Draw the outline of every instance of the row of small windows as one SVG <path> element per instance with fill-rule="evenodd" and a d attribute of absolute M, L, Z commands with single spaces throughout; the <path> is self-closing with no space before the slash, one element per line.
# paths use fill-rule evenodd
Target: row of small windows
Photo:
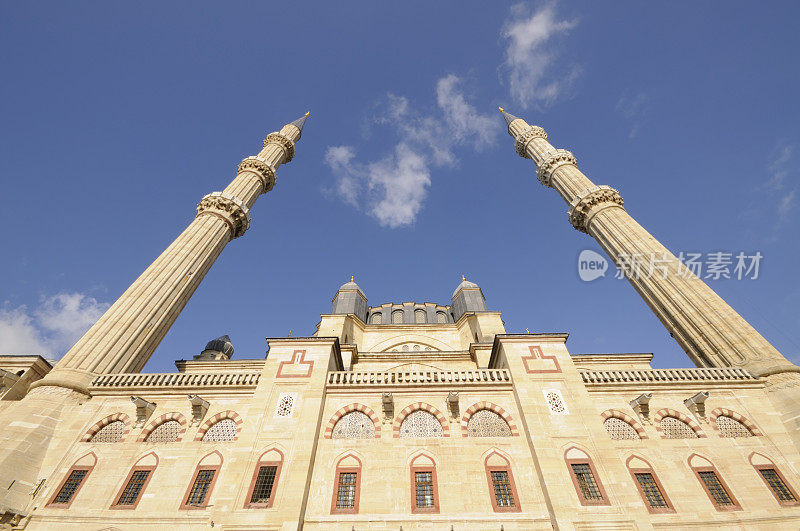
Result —
<path fill-rule="evenodd" d="M 203 435 L 201 441 L 214 442 L 232 441 L 236 439 L 238 434 L 238 424 L 232 419 L 227 418 L 218 421 L 210 426 Z M 167 420 L 153 429 L 144 441 L 155 443 L 169 443 L 178 441 L 183 428 L 180 422 L 176 420 Z M 122 420 L 115 420 L 105 425 L 90 438 L 90 442 L 99 443 L 115 443 L 121 441 L 125 433 L 126 425 Z"/>
<path fill-rule="evenodd" d="M 417 324 L 426 324 L 428 321 L 428 316 L 426 311 L 422 309 L 416 309 L 414 312 L 414 322 Z M 403 324 L 404 320 L 404 310 L 395 310 L 391 312 L 391 324 Z M 381 312 L 376 312 L 371 315 L 369 320 L 370 324 L 383 324 L 383 316 Z M 436 311 L 436 324 L 447 324 L 447 314 L 442 311 Z"/>
<path fill-rule="evenodd" d="M 686 420 L 668 415 L 661 418 L 658 426 L 663 437 L 669 439 L 696 439 L 701 437 L 699 428 L 694 428 Z M 744 422 L 727 415 L 720 415 L 714 420 L 720 438 L 741 438 L 752 437 L 756 435 Z M 610 438 L 618 440 L 637 440 L 642 438 L 640 432 L 629 422 L 620 418 L 611 416 L 604 421 L 604 426 Z"/>
<path fill-rule="evenodd" d="M 611 505 L 590 456 L 582 450 L 572 447 L 563 455 L 579 501 L 583 505 Z M 509 460 L 492 450 L 484 462 L 492 507 L 498 512 L 519 511 L 520 506 Z M 273 504 L 283 462 L 283 454 L 274 449 L 262 454 L 255 466 L 249 490 L 245 498 L 245 508 L 269 507 Z M 362 467 L 361 462 L 354 454 L 348 454 L 337 462 L 330 513 L 358 513 Z M 411 507 L 414 513 L 439 513 L 439 504 L 435 461 L 422 452 L 410 462 L 412 494 Z M 676 511 L 651 465 L 637 456 L 631 456 L 625 463 L 644 502 L 651 513 Z M 719 510 L 738 509 L 740 505 L 714 465 L 706 458 L 693 454 L 688 460 L 689 467 L 714 506 Z M 180 507 L 186 509 L 207 507 L 215 481 L 221 469 L 223 457 L 217 451 L 201 459 L 195 471 Z M 137 461 L 111 506 L 135 508 L 157 467 L 158 459 L 152 452 Z M 770 460 L 761 454 L 753 453 L 750 457 L 750 463 L 778 503 L 786 506 L 799 504 L 797 494 Z M 68 508 L 89 476 L 96 463 L 95 454 L 88 454 L 75 463 L 48 503 L 49 507 Z"/>

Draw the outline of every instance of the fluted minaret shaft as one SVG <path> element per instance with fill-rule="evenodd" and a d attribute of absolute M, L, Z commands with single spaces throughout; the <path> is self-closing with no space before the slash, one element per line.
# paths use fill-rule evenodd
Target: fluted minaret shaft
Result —
<path fill-rule="evenodd" d="M 633 257 L 657 259 L 658 270 L 626 276 L 636 290 L 698 367 L 743 367 L 758 376 L 800 371 L 784 357 L 742 317 L 627 213 L 619 192 L 607 186 L 597 186 L 578 169 L 576 159 L 569 151 L 554 148 L 543 129 L 507 113 L 501 109 L 519 156 L 533 160 L 537 167 L 537 177 L 543 185 L 554 188 L 569 206 L 568 213 L 570 221 L 576 229 L 587 233 L 595 239 L 615 263 Z"/>
<path fill-rule="evenodd" d="M 305 116 L 266 137 L 259 155 L 245 158 L 240 164 L 235 179 L 222 191 L 206 195 L 199 203 L 196 217 L 168 248 L 161 254 L 59 361 L 53 371 L 36 385 L 59 385 L 85 392 L 92 377 L 98 374 L 140 371 L 174 322 L 206 274 L 229 241 L 244 234 L 250 223 L 250 209 L 260 195 L 271 190 L 276 182 L 276 169 L 282 164 L 291 161 L 305 121 Z"/>

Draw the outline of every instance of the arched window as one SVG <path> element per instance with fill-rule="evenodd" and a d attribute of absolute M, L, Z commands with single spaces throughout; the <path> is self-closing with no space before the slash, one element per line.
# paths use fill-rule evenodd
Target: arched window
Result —
<path fill-rule="evenodd" d="M 741 508 L 736 499 L 713 464 L 707 459 L 693 453 L 688 460 L 690 468 L 692 469 L 705 492 L 716 509 L 721 511 L 730 510 L 737 510 Z"/>
<path fill-rule="evenodd" d="M 392 324 L 402 324 L 403 322 L 403 310 L 396 310 L 391 313 L 392 320 Z"/>
<path fill-rule="evenodd" d="M 371 320 L 371 324 L 375 324 L 377 325 L 382 324 L 382 314 L 379 312 L 375 312 L 377 313 L 372 314 Z"/>
<path fill-rule="evenodd" d="M 440 324 L 446 324 L 447 322 L 447 317 L 445 312 L 439 311 L 436 314 L 437 323 Z"/>
<path fill-rule="evenodd" d="M 90 441 L 97 443 L 115 443 L 120 441 L 124 435 L 126 426 L 121 420 L 116 420 L 107 424 L 103 427 L 91 437 Z"/>
<path fill-rule="evenodd" d="M 217 450 L 205 456 L 198 465 L 192 477 L 181 505 L 181 509 L 195 509 L 207 507 L 223 461 L 222 456 Z"/>
<path fill-rule="evenodd" d="M 211 442 L 232 441 L 236 439 L 238 435 L 238 424 L 232 419 L 226 418 L 220 420 L 209 427 L 203 436 L 201 441 Z"/>
<path fill-rule="evenodd" d="M 621 419 L 614 417 L 609 417 L 604 422 L 604 426 L 611 439 L 620 440 L 639 440 L 640 437 L 637 431 L 627 422 Z"/>
<path fill-rule="evenodd" d="M 357 514 L 359 506 L 361 475 L 361 462 L 356 456 L 349 454 L 340 459 L 337 464 L 335 473 L 333 498 L 331 505 L 331 514 Z"/>
<path fill-rule="evenodd" d="M 662 485 L 654 471 L 648 462 L 636 456 L 632 456 L 627 460 L 626 464 L 643 499 L 650 513 L 654 513 L 675 512 L 673 507 Z"/>
<path fill-rule="evenodd" d="M 510 437 L 512 433 L 508 423 L 498 414 L 487 409 L 482 409 L 471 415 L 467 424 L 467 435 L 471 437 Z"/>
<path fill-rule="evenodd" d="M 360 411 L 353 411 L 346 414 L 339 419 L 334 427 L 331 437 L 335 439 L 366 439 L 375 437 L 375 431 L 373 422 L 368 415 Z"/>
<path fill-rule="evenodd" d="M 176 420 L 167 420 L 159 425 L 151 431 L 146 440 L 147 442 L 158 443 L 170 443 L 178 440 L 181 432 L 182 426 L 180 422 Z"/>
<path fill-rule="evenodd" d="M 591 459 L 585 452 L 577 448 L 573 447 L 565 451 L 565 460 L 579 499 L 581 505 L 610 505 L 607 496 Z"/>
<path fill-rule="evenodd" d="M 418 324 L 423 324 L 427 322 L 426 314 L 425 310 L 421 309 L 416 309 L 414 313 L 415 313 L 415 323 Z"/>
<path fill-rule="evenodd" d="M 439 508 L 438 487 L 435 462 L 427 455 L 421 454 L 413 459 L 410 466 L 411 482 L 411 501 L 412 513 L 439 513 Z"/>
<path fill-rule="evenodd" d="M 435 415 L 423 410 L 416 410 L 405 417 L 400 427 L 399 434 L 399 438 L 434 438 L 443 437 L 443 427 Z"/>
<path fill-rule="evenodd" d="M 115 499 L 116 500 L 112 506 L 113 508 L 128 509 L 135 509 L 137 506 L 158 464 L 158 459 L 156 455 L 151 452 L 140 459 L 135 463 L 128 475 Z"/>
<path fill-rule="evenodd" d="M 74 500 L 80 490 L 85 483 L 92 470 L 97 463 L 97 459 L 94 453 L 89 453 L 74 463 L 57 489 L 47 506 L 55 508 L 68 508 Z"/>
<path fill-rule="evenodd" d="M 721 415 L 716 418 L 716 425 L 719 431 L 719 436 L 725 438 L 736 438 L 751 437 L 754 435 L 746 425 L 730 416 Z"/>
<path fill-rule="evenodd" d="M 660 423 L 661 431 L 664 437 L 668 439 L 695 439 L 699 437 L 689 424 L 677 418 L 670 416 L 666 416 L 661 419 Z"/>
<path fill-rule="evenodd" d="M 521 511 L 519 499 L 509 461 L 506 458 L 495 451 L 492 451 L 485 460 L 485 466 L 491 498 L 492 505 L 495 512 L 517 512 Z"/>
<path fill-rule="evenodd" d="M 268 508 L 273 506 L 277 487 L 283 460 L 283 454 L 275 448 L 263 453 L 256 464 L 253 476 L 245 501 L 244 508 Z"/>
<path fill-rule="evenodd" d="M 750 455 L 749 461 L 780 505 L 787 506 L 795 506 L 799 503 L 797 494 L 777 467 L 770 459 L 763 455 L 755 452 Z"/>
<path fill-rule="evenodd" d="M 409 350 L 409 345 L 407 344 L 402 346 L 402 351 L 404 352 L 408 352 Z"/>

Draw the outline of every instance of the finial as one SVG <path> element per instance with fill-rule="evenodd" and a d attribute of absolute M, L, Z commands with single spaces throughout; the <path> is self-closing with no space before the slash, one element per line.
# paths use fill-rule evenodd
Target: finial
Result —
<path fill-rule="evenodd" d="M 352 274 L 351 277 L 350 282 L 354 282 L 354 277 Z"/>
<path fill-rule="evenodd" d="M 502 107 L 498 107 L 499 110 L 502 114 L 508 127 L 510 123 L 519 118 L 515 117 L 517 116 L 512 115 L 504 110 Z"/>
<path fill-rule="evenodd" d="M 462 282 L 466 281 L 466 279 L 464 275 L 462 273 Z"/>
<path fill-rule="evenodd" d="M 526 329 L 526 333 L 529 334 L 530 334 L 530 331 L 527 327 Z"/>
<path fill-rule="evenodd" d="M 290 124 L 295 126 L 300 132 L 302 136 L 302 134 L 303 128 L 306 121 L 306 120 L 310 114 L 310 110 L 309 112 L 307 112 L 301 117 L 290 123 Z"/>
<path fill-rule="evenodd" d="M 287 337 L 291 337 L 292 333 L 292 330 L 290 330 Z"/>

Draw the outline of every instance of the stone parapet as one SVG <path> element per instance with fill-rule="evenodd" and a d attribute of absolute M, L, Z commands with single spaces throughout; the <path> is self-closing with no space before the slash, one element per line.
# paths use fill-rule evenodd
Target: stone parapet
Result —
<path fill-rule="evenodd" d="M 744 369 L 738 368 L 696 368 L 692 369 L 663 369 L 641 370 L 587 371 L 579 372 L 584 383 L 590 385 L 640 383 L 673 385 L 687 383 L 717 383 L 744 382 L 759 383 L 758 379 Z"/>
<path fill-rule="evenodd" d="M 505 369 L 482 369 L 478 370 L 444 371 L 376 371 L 361 372 L 349 371 L 336 371 L 328 373 L 327 387 L 343 387 L 356 386 L 360 387 L 373 386 L 393 386 L 445 385 L 462 384 L 505 384 L 509 386 L 512 382 L 510 372 Z"/>
<path fill-rule="evenodd" d="M 205 391 L 217 389 L 251 391 L 258 386 L 261 372 L 245 372 L 241 373 L 127 373 L 100 375 L 93 380 L 89 389 L 92 395 L 109 394 L 123 394 L 129 392 L 147 390 L 147 392 L 176 390 L 181 393 L 191 390 L 201 389 Z"/>

